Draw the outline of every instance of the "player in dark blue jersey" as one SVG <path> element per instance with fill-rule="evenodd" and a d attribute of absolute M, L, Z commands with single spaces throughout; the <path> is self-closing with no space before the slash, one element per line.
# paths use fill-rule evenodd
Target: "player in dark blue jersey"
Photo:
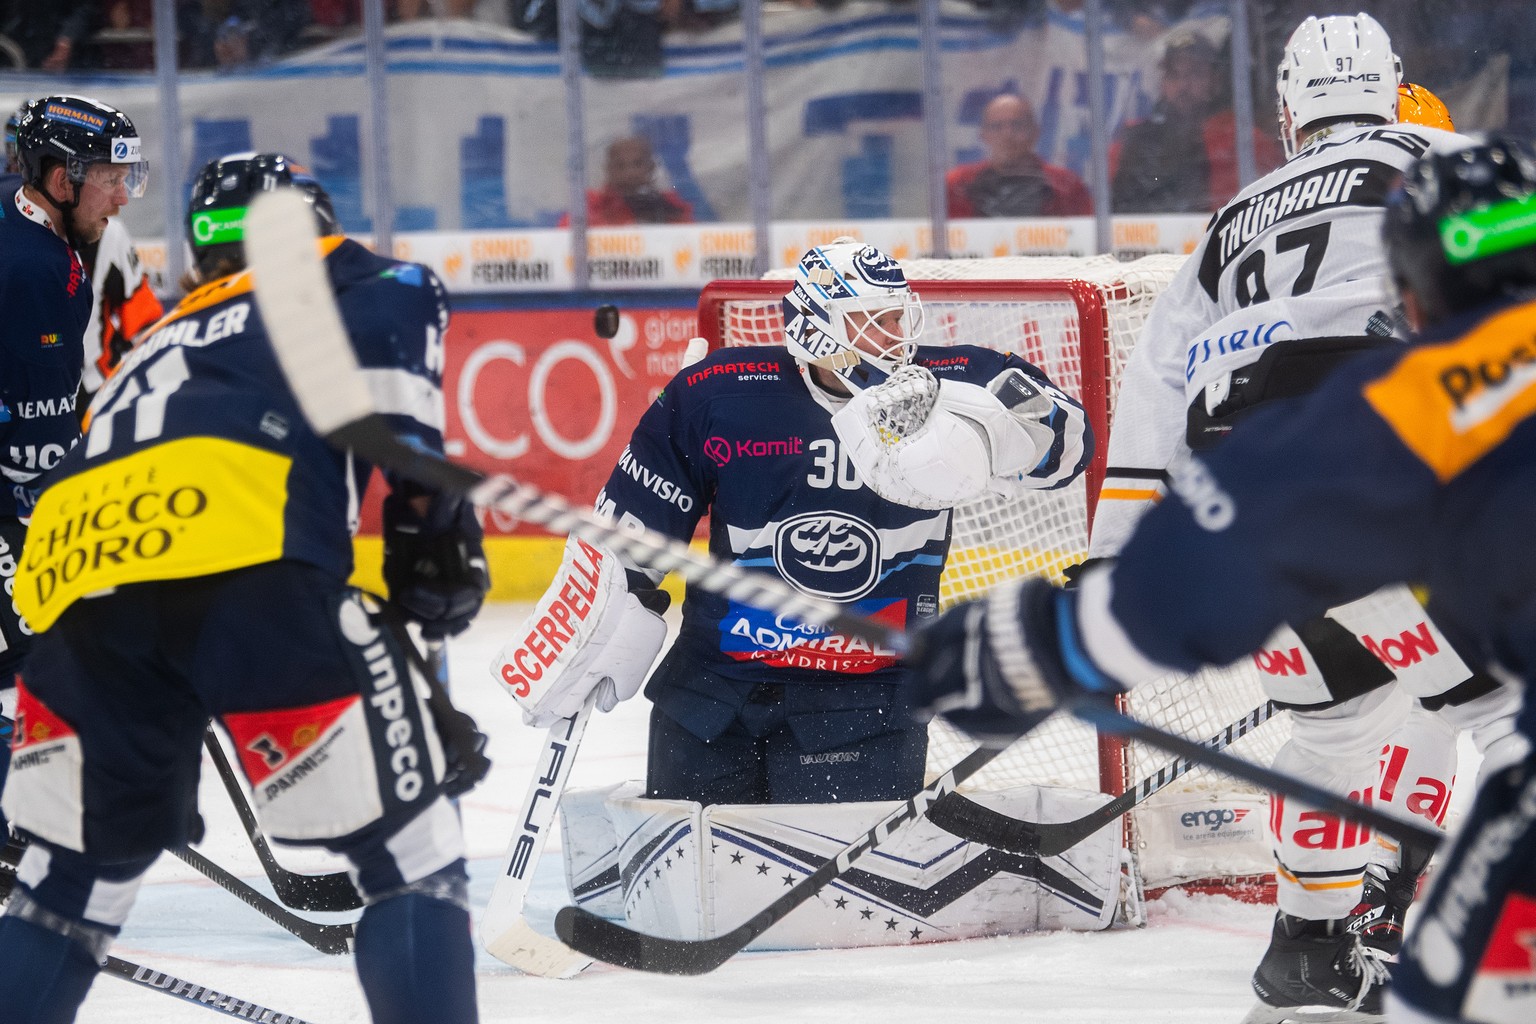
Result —
<path fill-rule="evenodd" d="M 42 473 L 53 468 L 80 436 L 75 401 L 83 370 L 83 338 L 92 313 L 92 287 L 77 249 L 98 241 L 110 218 L 144 190 L 147 173 L 136 128 L 124 113 L 97 101 L 75 96 L 50 96 L 25 104 L 18 112 L 15 134 L 16 161 L 21 173 L 0 175 L 0 574 L 9 593 Z M 33 631 L 10 600 L 0 600 L 0 741 L 8 739 L 15 706 L 14 675 L 32 641 Z M 0 759 L 0 789 L 5 785 L 6 763 Z M 0 813 L 0 839 L 5 838 L 5 817 Z"/>
<path fill-rule="evenodd" d="M 726 348 L 682 370 L 644 414 L 596 503 L 599 514 L 685 540 L 708 511 L 710 548 L 714 556 L 779 576 L 795 587 L 903 629 L 936 614 L 955 505 L 988 494 L 1061 486 L 1078 476 L 1091 454 L 1091 438 L 1080 406 L 1019 357 L 972 346 L 918 348 L 922 306 L 896 262 L 872 246 L 841 240 L 806 253 L 785 304 L 786 346 Z M 922 786 L 927 732 L 909 721 L 897 687 L 904 671 L 895 652 L 691 588 L 683 609 L 681 633 L 646 688 L 652 703 L 648 795 L 713 804 L 803 803 L 891 799 L 908 795 Z M 583 627 L 597 639 L 562 645 L 552 666 L 539 625 L 572 575 L 565 570 L 504 654 L 504 676 L 535 725 L 572 713 L 596 685 L 605 708 L 634 693 L 665 637 L 657 608 L 659 573 L 630 564 L 627 587 L 596 599 Z M 577 567 L 594 554 L 570 547 Z"/>
<path fill-rule="evenodd" d="M 313 178 L 280 154 L 241 154 L 210 163 L 196 180 L 187 233 L 204 281 L 126 359 L 92 402 L 83 439 L 53 472 L 38 501 L 16 581 L 16 601 L 40 634 L 23 673 L 6 811 L 32 839 L 0 929 L 0 1001 L 6 1021 L 70 1020 L 127 914 L 142 876 L 161 850 L 197 840 L 196 794 L 203 730 L 214 717 L 233 741 L 265 831 L 274 838 L 345 854 L 366 903 L 354 947 L 360 980 L 376 1020 L 467 1023 L 476 1019 L 462 836 L 450 796 L 474 781 L 467 736 L 450 732 L 427 704 L 424 678 L 407 659 L 404 625 L 346 585 L 352 568 L 351 530 L 371 467 L 330 447 L 308 428 L 268 343 L 243 257 L 243 217 L 248 200 L 260 190 L 289 186 L 304 191 L 322 228 L 326 266 L 359 363 L 394 430 L 430 451 L 442 450 L 441 345 L 448 318 L 445 294 L 429 269 L 380 257 L 339 234 L 328 196 Z M 385 574 L 392 604 L 431 637 L 466 628 L 488 587 L 478 525 L 469 506 L 393 481 L 385 506 Z"/>
<path fill-rule="evenodd" d="M 1059 591 L 1039 580 L 997 588 L 983 603 L 950 611 L 918 640 L 914 701 L 930 707 L 961 700 L 960 725 L 1001 738 L 1029 730 L 1065 694 L 1102 699 L 1164 672 L 1230 662 L 1256 647 L 1278 623 L 1306 618 L 1394 581 L 1422 585 L 1436 619 L 1474 648 L 1506 685 L 1529 687 L 1536 674 L 1536 549 L 1528 542 L 1536 476 L 1536 152 L 1525 142 L 1497 138 L 1417 161 L 1389 200 L 1383 235 L 1392 274 L 1416 339 L 1406 350 L 1376 352 L 1341 370 L 1310 398 L 1281 401 L 1257 414 L 1220 449 L 1189 460 L 1173 474 L 1173 494 L 1139 525 L 1114 566 L 1089 569 L 1076 591 Z M 1536 1006 L 1536 763 L 1536 707 L 1528 700 L 1513 727 L 1482 739 L 1480 791 L 1414 920 L 1387 995 L 1386 1019 L 1398 1022 L 1528 1023 Z M 1346 972 L 1323 956 L 1306 968 L 1314 1002 L 1338 1012 Z M 1344 1020 L 1381 1020 L 1380 1002 L 1345 1010 Z"/>

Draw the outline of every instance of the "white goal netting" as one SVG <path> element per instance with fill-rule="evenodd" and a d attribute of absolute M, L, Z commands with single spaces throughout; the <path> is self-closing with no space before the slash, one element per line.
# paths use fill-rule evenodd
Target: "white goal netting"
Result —
<path fill-rule="evenodd" d="M 971 344 L 1012 351 L 1044 370 L 1058 385 L 1082 401 L 1099 440 L 1090 472 L 1068 487 L 1015 500 L 984 499 L 956 510 L 951 556 L 944 575 L 941 598 L 945 603 L 977 594 L 1003 579 L 1040 573 L 1060 582 L 1063 570 L 1085 558 L 1092 503 L 1101 483 L 1119 373 L 1153 304 L 1185 257 L 1162 255 L 1123 264 L 1113 258 L 1012 257 L 972 260 L 906 260 L 902 267 L 923 301 L 927 325 L 919 342 L 926 345 Z M 1117 794 L 1169 763 L 1170 755 L 1096 735 L 1093 729 L 1067 716 L 1056 716 L 973 778 L 967 788 L 988 789 L 1028 783 L 1062 785 Z M 1196 740 L 1211 737 L 1264 702 L 1255 668 L 1247 661 L 1236 667 L 1161 681 L 1138 688 L 1127 700 L 1127 710 L 1140 719 Z M 781 300 L 792 272 L 783 269 L 760 281 L 718 281 L 706 287 L 700 299 L 700 331 L 713 346 L 782 344 Z M 1147 803 L 1234 792 L 1234 783 L 1197 769 Z M 938 721 L 930 729 L 929 769 L 937 771 L 955 764 L 973 744 Z M 1267 764 L 1286 735 L 1283 715 L 1238 742 L 1231 751 Z M 1191 877 L 1224 873 L 1202 865 L 1189 869 Z M 1152 885 L 1183 879 L 1148 877 Z"/>

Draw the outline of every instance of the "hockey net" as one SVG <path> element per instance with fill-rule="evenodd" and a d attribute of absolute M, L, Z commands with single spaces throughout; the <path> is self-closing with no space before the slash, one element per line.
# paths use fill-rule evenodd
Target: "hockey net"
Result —
<path fill-rule="evenodd" d="M 942 582 L 941 603 L 975 596 L 1004 579 L 1039 573 L 1061 582 L 1064 569 L 1086 558 L 1088 530 L 1100 485 L 1119 375 L 1152 306 L 1185 257 L 1164 255 L 1123 263 L 1111 258 L 1011 257 L 969 260 L 906 260 L 902 267 L 923 301 L 926 321 L 922 345 L 972 344 L 1014 352 L 1045 371 L 1056 384 L 1082 401 L 1099 442 L 1090 470 L 1071 486 L 1014 500 L 985 498 L 955 510 L 952 550 Z M 1262 848 L 1263 796 L 1199 768 L 1142 804 L 1128 819 L 1129 838 L 1149 888 L 1188 883 L 1251 896 L 1268 859 Z M 1117 794 L 1169 764 L 1169 754 L 1097 734 L 1072 717 L 1059 714 L 1016 744 L 971 781 L 967 788 L 987 790 L 1022 784 L 1057 785 Z M 1207 739 L 1265 702 L 1254 666 L 1246 660 L 1236 667 L 1147 683 L 1125 699 L 1127 710 L 1139 719 L 1192 738 Z M 791 271 L 781 270 L 760 281 L 716 281 L 703 289 L 699 309 L 699 331 L 712 345 L 782 345 L 781 303 Z M 939 772 L 956 763 L 973 744 L 937 720 L 930 729 L 929 771 Z M 1276 718 L 1236 743 L 1231 752 L 1268 764 L 1289 726 Z M 1219 835 L 1221 827 L 1245 820 L 1249 842 L 1244 846 Z M 1201 825 L 1181 839 L 1170 837 L 1193 808 Z"/>

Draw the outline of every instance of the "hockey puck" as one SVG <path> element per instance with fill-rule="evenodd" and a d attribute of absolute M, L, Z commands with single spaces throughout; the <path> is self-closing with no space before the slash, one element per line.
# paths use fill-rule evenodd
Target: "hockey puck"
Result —
<path fill-rule="evenodd" d="M 603 304 L 596 308 L 594 314 L 594 330 L 598 337 L 604 339 L 612 339 L 617 335 L 620 325 L 620 314 L 616 306 L 611 304 Z"/>

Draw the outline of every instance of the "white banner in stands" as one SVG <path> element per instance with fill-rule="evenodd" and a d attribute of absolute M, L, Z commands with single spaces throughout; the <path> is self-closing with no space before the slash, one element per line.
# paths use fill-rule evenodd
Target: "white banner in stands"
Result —
<path fill-rule="evenodd" d="M 718 224 L 599 229 L 589 232 L 589 278 L 593 289 L 693 289 L 719 278 L 751 278 L 755 236 L 750 225 Z M 569 233 L 556 228 L 523 231 L 402 233 L 395 237 L 395 256 L 432 266 L 453 294 L 565 291 L 574 285 Z M 1020 220 L 966 220 L 949 223 L 950 256 L 966 258 L 1012 255 L 1088 255 L 1094 251 L 1094 225 L 1091 217 Z M 781 222 L 773 225 L 770 252 L 776 266 L 791 266 L 807 249 L 846 234 L 879 246 L 900 260 L 932 252 L 932 233 L 928 221 L 881 221 Z M 1196 246 L 1208 218 L 1202 215 L 1114 218 L 1114 251 L 1126 260 L 1155 252 L 1188 253 Z M 160 276 L 166 263 L 163 244 L 139 242 L 140 253 L 158 292 L 170 290 Z"/>

